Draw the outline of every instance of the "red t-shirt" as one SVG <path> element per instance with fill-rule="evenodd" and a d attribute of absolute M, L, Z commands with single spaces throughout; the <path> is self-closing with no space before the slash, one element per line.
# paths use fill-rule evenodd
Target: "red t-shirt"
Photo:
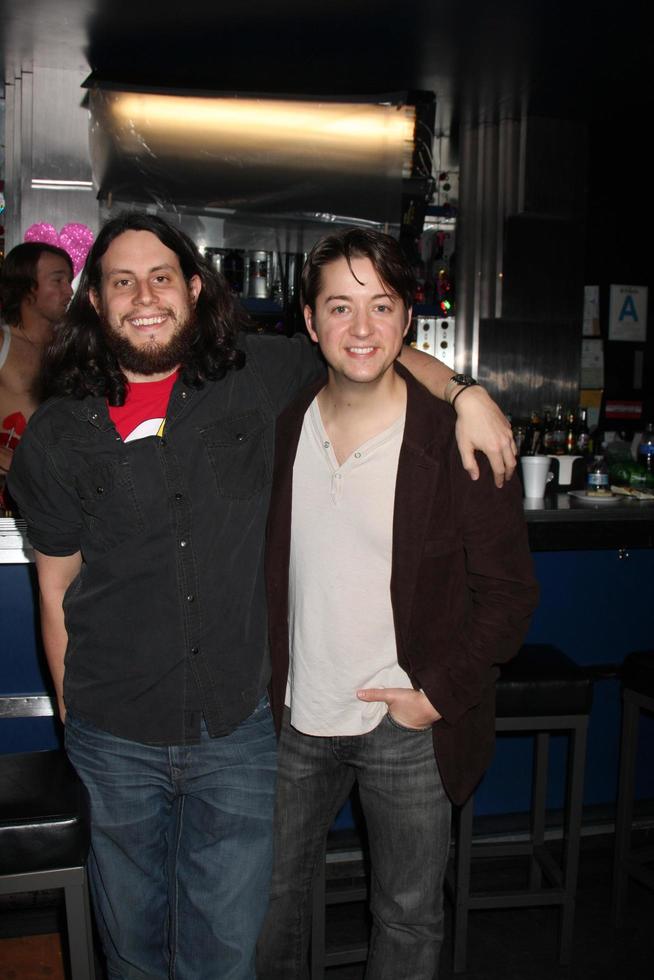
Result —
<path fill-rule="evenodd" d="M 171 392 L 179 372 L 175 371 L 163 380 L 146 382 L 129 382 L 125 405 L 118 407 L 109 406 L 109 415 L 124 442 L 135 440 L 151 436 L 161 436 Z"/>

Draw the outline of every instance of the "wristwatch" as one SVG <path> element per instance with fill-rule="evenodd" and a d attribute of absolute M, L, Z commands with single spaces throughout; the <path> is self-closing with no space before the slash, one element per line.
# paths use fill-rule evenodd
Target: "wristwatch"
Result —
<path fill-rule="evenodd" d="M 464 389 L 478 384 L 477 380 L 471 376 L 466 374 L 454 374 L 447 383 L 444 392 L 446 400 L 451 404 L 454 402 L 450 398 L 451 393 L 455 387 L 459 387 L 460 390 L 457 395 Z"/>

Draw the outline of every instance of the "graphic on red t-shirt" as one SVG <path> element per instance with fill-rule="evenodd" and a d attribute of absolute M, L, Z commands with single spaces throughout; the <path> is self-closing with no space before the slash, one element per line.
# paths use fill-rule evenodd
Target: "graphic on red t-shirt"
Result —
<path fill-rule="evenodd" d="M 0 445 L 15 450 L 27 424 L 25 417 L 22 412 L 16 411 L 5 417 L 0 424 Z"/>
<path fill-rule="evenodd" d="M 129 383 L 125 405 L 118 407 L 109 406 L 109 415 L 124 442 L 132 441 L 152 436 L 162 436 L 167 408 L 171 392 L 178 375 L 176 371 L 165 379 L 157 381 Z"/>

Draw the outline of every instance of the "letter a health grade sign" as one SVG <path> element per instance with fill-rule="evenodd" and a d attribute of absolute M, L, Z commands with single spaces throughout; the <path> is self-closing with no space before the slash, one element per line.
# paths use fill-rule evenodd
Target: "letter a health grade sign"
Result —
<path fill-rule="evenodd" d="M 647 310 L 648 288 L 644 286 L 632 286 L 611 284 L 610 289 L 610 306 L 608 340 L 637 341 L 646 342 L 647 328 Z"/>

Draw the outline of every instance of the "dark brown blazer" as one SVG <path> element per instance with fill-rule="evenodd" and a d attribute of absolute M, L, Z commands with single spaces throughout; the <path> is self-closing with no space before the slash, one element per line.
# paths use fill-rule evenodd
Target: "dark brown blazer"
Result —
<path fill-rule="evenodd" d="M 454 433 L 455 413 L 447 404 L 434 398 L 399 364 L 395 367 L 407 384 L 406 424 L 399 460 L 395 496 L 391 590 L 398 659 L 416 689 L 422 689 L 443 717 L 433 725 L 434 750 L 444 786 L 453 802 L 461 804 L 473 790 L 490 761 L 494 746 L 494 686 L 498 671 L 496 665 L 511 658 L 518 651 L 537 601 L 538 591 L 528 547 L 519 480 L 515 477 L 499 491 L 495 486 L 488 461 L 478 453 L 480 480 L 472 481 L 461 464 Z M 267 533 L 266 571 L 272 665 L 271 704 L 278 731 L 281 725 L 288 670 L 288 592 L 293 466 L 305 412 L 324 382 L 305 390 L 278 420 L 272 494 Z"/>

